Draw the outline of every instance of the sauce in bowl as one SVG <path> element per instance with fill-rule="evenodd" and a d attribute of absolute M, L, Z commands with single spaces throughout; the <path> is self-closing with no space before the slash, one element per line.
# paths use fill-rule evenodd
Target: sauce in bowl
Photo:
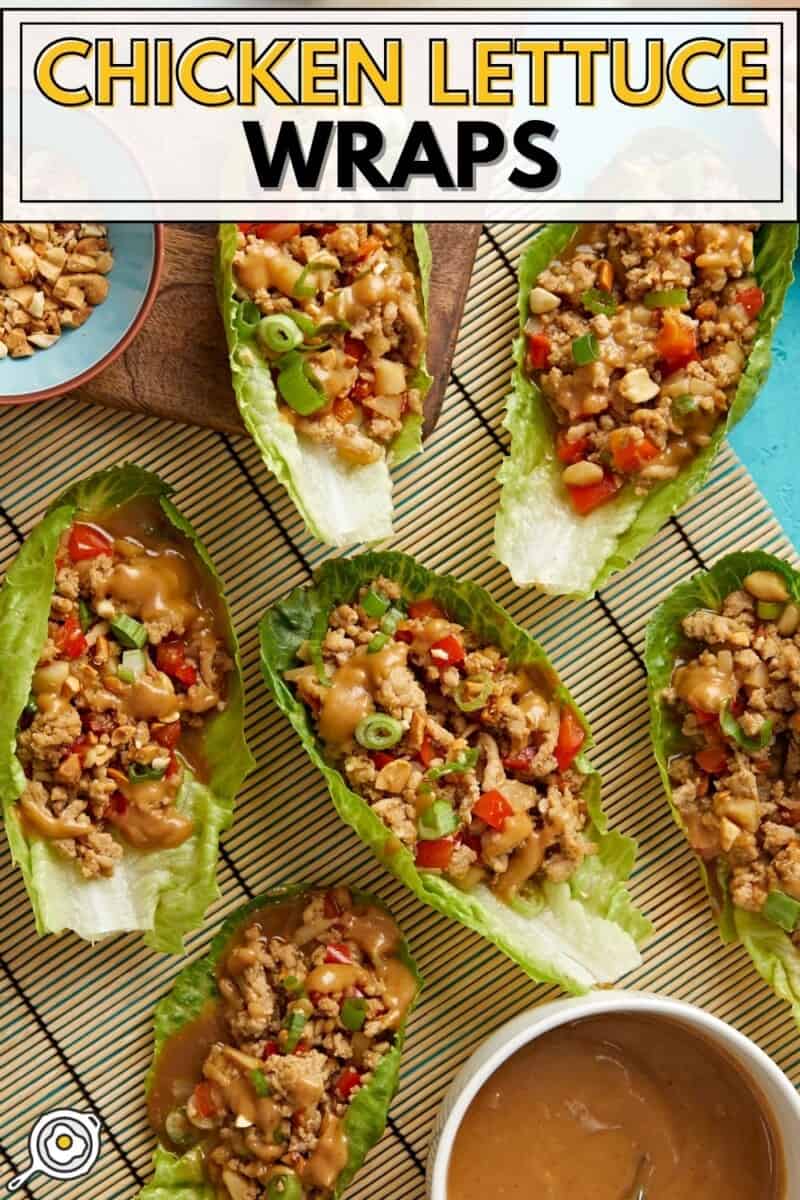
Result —
<path fill-rule="evenodd" d="M 786 1200 L 782 1152 L 767 1103 L 738 1065 L 713 1043 L 675 1020 L 628 1013 L 609 1013 L 566 1024 L 536 1038 L 503 1063 L 481 1088 L 463 1117 L 453 1145 L 448 1174 L 447 1200 L 588 1200 Z"/>

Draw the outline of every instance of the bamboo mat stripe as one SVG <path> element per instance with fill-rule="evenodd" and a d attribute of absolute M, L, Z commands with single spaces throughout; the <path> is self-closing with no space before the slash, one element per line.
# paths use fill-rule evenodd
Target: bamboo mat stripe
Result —
<path fill-rule="evenodd" d="M 5 568 L 45 507 L 69 480 L 125 458 L 157 471 L 174 484 L 178 504 L 203 536 L 223 577 L 241 639 L 249 702 L 248 735 L 259 767 L 241 790 L 234 826 L 225 837 L 218 871 L 222 894 L 201 929 L 187 937 L 186 959 L 202 954 L 221 919 L 252 895 L 289 879 L 348 880 L 383 895 L 405 928 L 428 982 L 423 1001 L 411 1021 L 401 1084 L 386 1134 L 348 1194 L 355 1200 L 423 1200 L 426 1146 L 436 1109 L 455 1071 L 484 1037 L 513 1015 L 558 993 L 552 986 L 536 987 L 499 953 L 472 934 L 423 907 L 385 872 L 335 815 L 319 778 L 299 751 L 294 733 L 263 691 L 258 666 L 257 622 L 265 606 L 308 578 L 330 552 L 312 539 L 249 439 L 101 409 L 68 400 L 0 412 L 0 568 Z M 517 589 L 492 554 L 492 524 L 498 496 L 496 473 L 509 442 L 502 424 L 516 320 L 516 266 L 532 227 L 501 222 L 483 230 L 444 408 L 424 454 L 395 470 L 396 545 L 432 567 L 475 579 L 542 641 L 592 723 L 607 810 L 615 826 L 640 840 L 632 890 L 658 928 L 641 965 L 622 985 L 657 990 L 702 1005 L 758 1041 L 798 1085 L 800 1079 L 798 1036 L 788 1011 L 757 977 L 741 949 L 723 947 L 716 934 L 694 862 L 668 812 L 650 749 L 642 648 L 648 615 L 671 586 L 735 548 L 758 546 L 796 558 L 766 504 L 731 451 L 724 450 L 708 484 L 626 571 L 585 605 Z M 145 1120 L 142 1084 L 151 1053 L 151 1014 L 182 962 L 149 952 L 131 935 L 91 948 L 71 937 L 37 940 L 24 888 L 4 845 L 0 861 L 0 1036 L 4 1084 L 0 1101 L 0 1168 L 10 1176 L 27 1163 L 27 1133 L 38 1115 L 54 1107 L 92 1108 L 103 1121 L 103 1153 L 91 1176 L 80 1183 L 81 1200 L 129 1200 L 149 1174 L 153 1143 Z M 35 1176 L 23 1191 L 30 1200 L 65 1200 L 76 1195 L 75 1185 Z"/>

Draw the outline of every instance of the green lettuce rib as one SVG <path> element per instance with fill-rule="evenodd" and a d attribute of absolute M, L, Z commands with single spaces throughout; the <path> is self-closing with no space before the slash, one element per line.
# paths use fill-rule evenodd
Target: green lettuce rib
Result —
<path fill-rule="evenodd" d="M 9 570 L 0 594 L 0 676 L 4 685 L 0 701 L 0 798 L 13 859 L 22 871 L 40 935 L 70 930 L 91 941 L 122 931 L 141 930 L 148 945 L 163 952 L 181 953 L 184 934 L 199 925 L 209 904 L 219 896 L 215 872 L 220 834 L 232 821 L 235 794 L 253 764 L 243 734 L 244 699 L 238 645 L 225 607 L 226 634 L 235 657 L 226 709 L 208 720 L 203 737 L 210 775 L 207 785 L 186 769 L 176 806 L 194 821 L 194 835 L 176 849 L 147 853 L 128 846 L 112 877 L 85 881 L 74 865 L 44 839 L 26 834 L 15 802 L 25 787 L 25 778 L 16 753 L 16 728 L 29 695 L 33 672 L 46 637 L 58 541 L 77 513 L 92 516 L 140 497 L 156 498 L 171 523 L 190 539 L 200 558 L 222 588 L 209 556 L 196 534 L 169 499 L 170 487 L 153 474 L 129 464 L 104 470 L 72 486 L 55 501 L 24 543 Z"/>
<path fill-rule="evenodd" d="M 772 571 L 782 576 L 793 599 L 800 603 L 800 574 L 785 561 L 758 550 L 733 553 L 719 560 L 710 570 L 699 573 L 673 590 L 654 613 L 647 630 L 645 657 L 648 675 L 652 743 L 665 791 L 677 824 L 684 829 L 681 817 L 673 803 L 668 764 L 670 757 L 687 750 L 687 743 L 681 732 L 681 718 L 662 699 L 663 690 L 669 686 L 675 662 L 687 642 L 680 626 L 684 617 L 698 608 L 719 609 L 726 595 L 741 587 L 746 576 L 756 570 Z M 795 1020 L 800 1024 L 800 953 L 783 930 L 760 915 L 734 906 L 730 897 L 723 865 L 711 874 L 705 864 L 697 858 L 723 942 L 740 942 L 746 949 L 758 971 L 777 994 L 791 1004 Z"/>
<path fill-rule="evenodd" d="M 152 1083 L 159 1056 L 166 1040 L 200 1015 L 205 1005 L 219 996 L 216 981 L 216 967 L 232 937 L 253 912 L 272 904 L 280 904 L 316 890 L 311 884 L 299 884 L 276 889 L 251 901 L 228 918 L 213 940 L 208 954 L 183 969 L 177 977 L 169 994 L 157 1005 L 154 1020 L 154 1057 L 147 1079 L 148 1092 Z M 348 1161 L 335 1186 L 331 1200 L 338 1200 L 362 1165 L 369 1151 L 383 1135 L 390 1105 L 397 1090 L 406 1026 L 406 1020 L 396 1033 L 392 1047 L 385 1053 L 369 1084 L 357 1091 L 344 1119 L 348 1146 Z M 215 1190 L 205 1178 L 201 1152 L 197 1147 L 180 1157 L 159 1145 L 154 1154 L 154 1179 L 138 1193 L 138 1200 L 215 1200 Z M 424 983 L 406 943 L 402 940 L 398 955 L 412 973 L 417 983 L 415 1002 Z M 358 903 L 376 905 L 388 913 L 385 904 L 370 894 L 351 888 L 351 892 Z"/>
<path fill-rule="evenodd" d="M 478 585 L 431 573 L 408 556 L 393 552 L 372 552 L 324 563 L 311 587 L 297 589 L 266 613 L 260 625 L 262 671 L 277 704 L 293 725 L 310 757 L 323 774 L 338 813 L 396 876 L 425 902 L 494 942 L 535 980 L 557 982 L 569 991 L 582 992 L 599 982 L 615 979 L 640 963 L 637 945 L 650 931 L 649 923 L 634 907 L 624 885 L 633 867 L 636 847 L 632 839 L 608 831 L 600 800 L 600 778 L 582 752 L 576 761 L 586 777 L 585 794 L 591 819 L 590 832 L 598 847 L 597 854 L 588 858 L 568 883 L 545 883 L 536 899 L 505 905 L 483 886 L 467 894 L 437 874 L 416 869 L 413 857 L 361 797 L 349 788 L 341 773 L 326 761 L 307 710 L 284 681 L 283 672 L 297 665 L 297 650 L 306 640 L 319 650 L 333 606 L 352 600 L 361 585 L 380 575 L 396 580 L 407 597 L 432 596 L 447 612 L 486 641 L 499 645 L 515 665 L 536 664 L 557 678 L 542 648 Z M 563 685 L 556 681 L 556 694 L 575 708 L 587 733 L 584 751 L 592 745 L 588 726 Z"/>
<path fill-rule="evenodd" d="M 360 466 L 350 465 L 331 450 L 298 435 L 281 414 L 272 372 L 253 338 L 244 339 L 235 320 L 241 303 L 234 296 L 233 260 L 237 241 L 237 225 L 220 224 L 215 269 L 218 301 L 226 333 L 234 392 L 241 415 L 267 466 L 286 489 L 312 535 L 335 547 L 380 540 L 392 534 L 392 483 L 389 469 L 422 449 L 422 416 L 410 413 L 389 449 L 388 459 Z M 420 296 L 425 319 L 432 261 L 431 251 L 425 225 L 413 224 L 413 251 L 418 265 Z M 410 380 L 425 395 L 432 381 L 423 363 Z"/>
<path fill-rule="evenodd" d="M 579 226 L 572 222 L 545 226 L 529 243 L 520 261 L 518 302 L 520 331 L 514 343 L 514 368 L 505 424 L 511 435 L 510 455 L 502 465 L 498 476 L 502 489 L 495 529 L 495 551 L 519 586 L 535 584 L 548 592 L 586 598 L 633 559 L 668 519 L 703 485 L 724 437 L 748 412 L 768 374 L 772 339 L 792 277 L 792 260 L 797 244 L 797 224 L 768 223 L 758 231 L 755 247 L 755 274 L 767 297 L 758 322 L 758 332 L 725 422 L 716 428 L 709 444 L 673 479 L 655 487 L 645 496 L 636 496 L 629 484 L 612 500 L 584 517 L 574 514 L 560 479 L 562 469 L 554 450 L 555 421 L 544 395 L 525 370 L 526 340 L 523 330 L 528 314 L 528 295 L 540 272 L 564 249 Z"/>

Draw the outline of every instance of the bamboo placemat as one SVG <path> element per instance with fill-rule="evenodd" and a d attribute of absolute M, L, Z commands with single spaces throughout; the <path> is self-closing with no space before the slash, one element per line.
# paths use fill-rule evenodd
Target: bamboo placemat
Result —
<path fill-rule="evenodd" d="M 207 542 L 226 583 L 242 642 L 249 697 L 248 732 L 259 766 L 239 798 L 235 827 L 226 835 L 219 871 L 224 897 L 186 946 L 188 958 L 201 954 L 222 917 L 252 895 L 289 879 L 347 879 L 380 893 L 392 906 L 409 936 L 428 983 L 421 1005 L 412 1019 L 401 1085 L 387 1133 L 350 1192 L 354 1200 L 421 1200 L 427 1139 L 438 1104 L 455 1071 L 481 1040 L 512 1015 L 555 994 L 554 988 L 536 987 L 495 949 L 421 905 L 385 872 L 334 814 L 324 787 L 264 691 L 258 670 L 257 621 L 266 605 L 308 578 L 327 552 L 304 533 L 297 515 L 247 439 L 63 401 L 0 412 L 0 569 L 8 565 L 22 539 L 66 481 L 118 460 L 130 459 L 161 473 L 176 487 L 176 500 Z M 632 565 L 585 605 L 518 591 L 490 552 L 497 495 L 495 475 L 508 439 L 501 425 L 515 323 L 516 262 L 531 227 L 499 224 L 489 227 L 481 240 L 444 412 L 425 453 L 396 472 L 397 534 L 394 544 L 428 564 L 479 581 L 542 641 L 592 722 L 607 808 L 615 825 L 640 841 L 633 891 L 658 928 L 639 970 L 622 982 L 628 987 L 652 989 L 702 1005 L 753 1038 L 800 1084 L 800 1041 L 787 1007 L 772 996 L 741 950 L 720 945 L 691 854 L 671 820 L 650 751 L 642 649 L 646 619 L 666 591 L 689 574 L 735 548 L 754 547 L 794 555 L 763 499 L 731 451 L 724 452 L 707 487 Z M 94 1110 L 103 1121 L 103 1153 L 92 1174 L 78 1185 L 35 1176 L 24 1193 L 31 1199 L 128 1200 L 147 1179 L 153 1143 L 145 1121 L 142 1084 L 151 1053 L 151 1011 L 183 963 L 153 954 L 131 935 L 92 948 L 72 937 L 38 940 L 19 873 L 12 870 L 5 843 L 0 856 L 0 1063 L 0 1187 L 27 1163 L 27 1134 L 37 1115 L 59 1106 Z"/>

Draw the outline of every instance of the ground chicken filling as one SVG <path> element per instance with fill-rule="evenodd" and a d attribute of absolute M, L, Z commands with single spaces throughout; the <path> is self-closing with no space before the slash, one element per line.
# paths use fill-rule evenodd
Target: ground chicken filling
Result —
<path fill-rule="evenodd" d="M 588 817 L 582 788 L 586 781 L 574 762 L 586 736 L 573 710 L 557 700 L 553 673 L 529 666 L 514 667 L 496 646 L 486 644 L 428 599 L 404 602 L 398 584 L 380 577 L 360 591 L 355 604 L 341 604 L 332 612 L 322 646 L 322 661 L 314 663 L 307 645 L 298 656 L 309 663 L 285 674 L 312 712 L 327 755 L 423 869 L 439 870 L 463 889 L 486 883 L 507 901 L 527 886 L 544 880 L 563 881 L 570 877 L 595 845 L 585 835 Z"/>
<path fill-rule="evenodd" d="M 709 442 L 713 430 L 729 409 L 756 333 L 765 297 L 753 274 L 755 225 L 710 223 L 623 223 L 582 225 L 564 252 L 540 273 L 529 295 L 527 365 L 548 400 L 557 421 L 556 451 L 566 492 L 576 512 L 584 515 L 608 501 L 631 479 L 638 494 L 673 477 Z"/>
<path fill-rule="evenodd" d="M 150 1120 L 162 1140 L 179 1152 L 201 1143 L 206 1173 L 225 1200 L 319 1200 L 330 1195 L 348 1159 L 346 1119 L 351 1102 L 371 1081 L 374 1071 L 393 1042 L 417 991 L 414 976 L 398 955 L 402 935 L 386 912 L 357 902 L 346 887 L 338 887 L 291 904 L 275 905 L 256 911 L 223 956 L 216 975 L 220 999 L 167 1041 L 160 1053 L 149 1097 Z"/>
<path fill-rule="evenodd" d="M 365 223 L 325 224 L 239 224 L 238 245 L 233 262 L 236 298 L 255 307 L 250 314 L 240 306 L 240 319 L 249 320 L 255 341 L 273 368 L 282 414 L 304 438 L 333 448 L 346 462 L 363 465 L 382 459 L 410 416 L 421 415 L 423 398 L 415 373 L 423 366 L 425 339 L 419 278 L 416 272 L 409 225 Z"/>
<path fill-rule="evenodd" d="M 201 777 L 204 769 L 198 743 L 207 718 L 224 706 L 225 678 L 232 666 L 218 619 L 218 598 L 189 541 L 170 526 L 156 504 L 136 502 L 95 520 L 77 521 L 63 534 L 56 558 L 56 579 L 46 640 L 33 675 L 30 698 L 20 722 L 16 749 L 27 780 L 17 808 L 28 832 L 49 839 L 65 855 L 75 860 L 84 878 L 111 876 L 127 845 L 142 849 L 173 848 L 192 834 L 193 822 L 176 807 L 186 761 Z"/>
<path fill-rule="evenodd" d="M 683 629 L 691 647 L 675 669 L 664 698 L 682 717 L 682 730 L 694 749 L 671 758 L 669 766 L 673 797 L 694 849 L 706 862 L 722 861 L 727 869 L 729 891 L 735 906 L 763 914 L 793 933 L 800 916 L 800 606 L 791 599 L 782 574 L 758 570 L 745 578 L 743 588 L 726 596 L 720 611 L 696 610 L 683 619 Z M 800 932 L 793 937 L 800 944 Z"/>

